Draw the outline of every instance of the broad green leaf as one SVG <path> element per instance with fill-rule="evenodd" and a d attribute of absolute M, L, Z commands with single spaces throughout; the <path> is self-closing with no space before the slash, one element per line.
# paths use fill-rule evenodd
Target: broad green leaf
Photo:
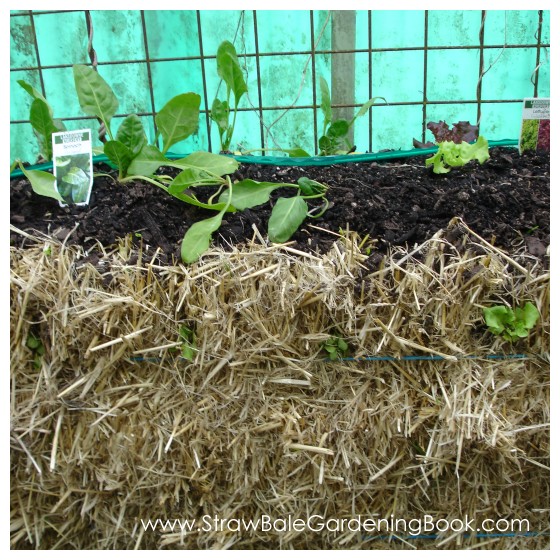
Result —
<path fill-rule="evenodd" d="M 137 155 L 147 143 L 147 138 L 140 118 L 135 114 L 131 114 L 124 119 L 118 129 L 116 139 L 118 141 L 125 145 L 134 155 Z"/>
<path fill-rule="evenodd" d="M 307 152 L 301 148 L 297 147 L 296 148 L 286 149 L 283 151 L 286 153 L 291 157 L 311 157 L 311 155 Z"/>
<path fill-rule="evenodd" d="M 103 120 L 110 136 L 110 122 L 117 110 L 119 103 L 112 89 L 107 83 L 93 68 L 83 65 L 74 65 L 73 69 L 75 85 L 80 105 L 82 109 L 86 114 L 96 116 Z"/>
<path fill-rule="evenodd" d="M 187 263 L 195 262 L 209 248 L 213 232 L 214 232 L 220 227 L 224 213 L 223 211 L 215 216 L 198 222 L 192 225 L 187 231 L 183 239 L 181 247 L 181 256 L 183 261 Z"/>
<path fill-rule="evenodd" d="M 539 312 L 535 305 L 529 302 L 527 302 L 523 308 L 516 309 L 516 316 L 522 321 L 523 325 L 526 329 L 530 329 L 534 327 L 538 320 L 540 316 Z"/>
<path fill-rule="evenodd" d="M 17 80 L 17 82 L 29 95 L 35 99 L 39 99 L 43 101 L 48 104 L 46 98 L 36 89 L 28 83 L 23 80 Z M 52 115 L 52 108 L 51 110 L 51 117 Z"/>
<path fill-rule="evenodd" d="M 89 190 L 89 180 L 79 185 L 72 185 L 72 198 L 74 203 L 78 204 L 86 202 Z"/>
<path fill-rule="evenodd" d="M 71 198 L 72 198 L 72 192 L 73 186 L 68 183 L 62 181 L 57 185 L 57 189 L 59 193 L 65 201 Z"/>
<path fill-rule="evenodd" d="M 230 41 L 225 41 L 220 44 L 217 53 L 217 70 L 218 74 L 224 81 L 228 87 L 233 91 L 235 99 L 235 107 L 237 107 L 240 99 L 244 93 L 248 91 L 238 60 L 236 51 L 234 46 Z"/>
<path fill-rule="evenodd" d="M 60 119 L 53 119 L 53 122 L 58 131 L 65 131 L 67 130 L 65 125 L 63 121 Z"/>
<path fill-rule="evenodd" d="M 111 162 L 118 167 L 122 175 L 126 174 L 131 163 L 134 157 L 134 155 L 130 149 L 126 145 L 121 142 L 116 140 L 105 142 L 104 147 L 104 152 Z"/>
<path fill-rule="evenodd" d="M 58 156 L 56 159 L 55 163 L 57 167 L 63 167 L 68 166 L 71 162 L 73 157 L 69 156 Z"/>
<path fill-rule="evenodd" d="M 56 178 L 50 173 L 42 171 L 32 170 L 27 170 L 19 163 L 20 168 L 29 181 L 34 192 L 40 195 L 50 197 L 62 202 L 63 201 L 61 196 L 56 189 Z"/>
<path fill-rule="evenodd" d="M 328 155 L 333 154 L 336 148 L 336 142 L 332 139 L 327 136 L 323 136 L 319 138 L 318 144 L 321 154 Z"/>
<path fill-rule="evenodd" d="M 212 105 L 211 114 L 211 118 L 217 125 L 219 129 L 220 134 L 226 131 L 228 127 L 229 107 L 226 101 L 221 101 L 216 98 Z"/>
<path fill-rule="evenodd" d="M 187 138 L 198 130 L 199 118 L 199 110 L 201 98 L 198 94 L 190 92 L 175 97 L 168 101 L 165 105 L 158 113 L 155 118 L 156 123 L 158 130 L 162 135 L 164 144 L 162 152 L 165 154 L 172 145 Z"/>
<path fill-rule="evenodd" d="M 270 195 L 273 191 L 281 186 L 276 183 L 262 182 L 258 182 L 248 179 L 246 179 L 233 184 L 232 191 L 231 205 L 241 211 L 246 209 L 255 207 L 265 203 L 269 200 Z M 219 198 L 219 202 L 227 202 L 228 192 L 226 191 Z"/>
<path fill-rule="evenodd" d="M 154 174 L 159 167 L 166 165 L 172 165 L 172 162 L 163 156 L 163 155 L 157 147 L 152 145 L 145 145 L 129 165 L 128 170 L 128 175 L 149 176 Z"/>
<path fill-rule="evenodd" d="M 332 121 L 332 111 L 331 104 L 330 93 L 328 85 L 326 81 L 322 76 L 319 79 L 321 95 L 321 105 L 320 107 L 324 115 L 324 119 L 325 123 L 324 128 Z"/>
<path fill-rule="evenodd" d="M 297 182 L 301 190 L 302 194 L 309 196 L 317 194 L 321 194 L 326 192 L 327 188 L 326 186 L 316 181 L 310 179 L 306 177 L 300 177 Z"/>
<path fill-rule="evenodd" d="M 193 168 L 203 170 L 218 176 L 222 176 L 234 173 L 239 168 L 239 163 L 233 158 L 227 156 L 201 151 L 197 151 L 183 158 L 173 162 L 174 166 L 186 169 Z"/>
<path fill-rule="evenodd" d="M 43 155 L 46 160 L 52 160 L 52 134 L 59 131 L 58 130 L 53 121 L 52 114 L 48 105 L 43 99 L 35 99 L 31 105 L 30 114 L 30 120 L 31 124 L 41 139 L 41 143 L 44 151 Z"/>
<path fill-rule="evenodd" d="M 213 177 L 204 169 L 187 167 L 177 175 L 169 185 L 168 190 L 169 194 L 175 195 L 189 188 L 204 185 L 214 185 L 222 183 L 221 181 Z"/>
<path fill-rule="evenodd" d="M 327 132 L 327 136 L 333 138 L 338 138 L 343 137 L 347 135 L 349 130 L 349 125 L 348 121 L 340 119 L 332 123 Z"/>
<path fill-rule="evenodd" d="M 279 198 L 272 211 L 268 224 L 268 236 L 271 241 L 277 243 L 282 243 L 288 240 L 297 230 L 307 216 L 308 208 L 306 201 L 300 196 L 288 198 Z"/>
<path fill-rule="evenodd" d="M 515 320 L 515 316 L 511 308 L 501 305 L 499 306 L 494 306 L 489 308 L 485 308 L 483 312 L 485 321 L 490 330 L 494 334 L 501 334 L 507 325 L 511 323 Z"/>
<path fill-rule="evenodd" d="M 346 352 L 348 349 L 348 345 L 345 340 L 341 339 L 343 338 L 338 338 L 337 343 L 338 349 L 342 351 L 342 352 Z"/>

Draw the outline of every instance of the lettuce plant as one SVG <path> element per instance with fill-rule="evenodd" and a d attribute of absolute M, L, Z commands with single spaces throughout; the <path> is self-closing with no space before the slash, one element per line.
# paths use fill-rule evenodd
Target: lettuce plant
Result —
<path fill-rule="evenodd" d="M 444 121 L 437 122 L 432 121 L 427 124 L 427 128 L 434 134 L 438 150 L 434 155 L 426 160 L 426 168 L 433 164 L 433 171 L 438 174 L 449 172 L 451 167 L 457 167 L 462 166 L 474 159 L 482 163 L 489 159 L 488 142 L 483 136 L 479 136 L 479 126 L 471 125 L 469 121 L 461 121 L 454 123 L 452 128 Z M 413 138 L 413 145 L 417 148 L 427 148 L 435 146 L 432 142 L 422 143 Z"/>
<path fill-rule="evenodd" d="M 433 164 L 433 169 L 434 173 L 448 173 L 452 167 L 458 167 L 463 166 L 475 158 L 481 164 L 489 159 L 488 142 L 483 136 L 479 136 L 477 140 L 474 144 L 470 144 L 464 141 L 459 144 L 452 141 L 443 141 L 438 144 L 438 151 L 431 157 L 426 160 L 426 168 Z"/>
<path fill-rule="evenodd" d="M 524 338 L 528 336 L 530 330 L 535 326 L 540 316 L 538 310 L 533 303 L 527 302 L 524 307 L 512 308 L 502 305 L 495 306 L 484 309 L 484 319 L 489 329 L 493 334 L 502 336 L 506 341 L 515 342 L 520 338 Z"/>

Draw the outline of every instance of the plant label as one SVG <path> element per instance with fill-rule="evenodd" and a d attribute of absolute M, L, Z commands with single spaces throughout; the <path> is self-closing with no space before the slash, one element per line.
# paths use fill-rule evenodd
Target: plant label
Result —
<path fill-rule="evenodd" d="M 71 205 L 83 206 L 88 204 L 93 183 L 92 152 L 91 132 L 88 128 L 83 130 L 67 131 L 54 133 L 52 137 L 54 174 L 56 178 L 56 189 L 65 201 L 58 203 L 63 207 Z"/>
<path fill-rule="evenodd" d="M 523 100 L 523 106 L 521 126 L 519 141 L 519 153 L 529 150 L 543 152 L 550 152 L 550 98 L 527 98 Z"/>

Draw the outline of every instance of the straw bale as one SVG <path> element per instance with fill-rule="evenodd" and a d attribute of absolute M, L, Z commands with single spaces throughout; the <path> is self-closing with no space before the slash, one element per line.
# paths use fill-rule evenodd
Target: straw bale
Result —
<path fill-rule="evenodd" d="M 455 218 L 448 230 L 460 231 L 460 243 L 449 243 L 446 230 L 412 250 L 394 249 L 374 271 L 351 231 L 339 238 L 327 255 L 307 255 L 287 245 L 253 243 L 227 251 L 215 248 L 193 265 L 160 266 L 156 257 L 146 260 L 127 238 L 113 250 L 98 246 L 96 256 L 48 237 L 28 238 L 25 248 L 11 249 L 11 544 L 13 548 L 138 549 L 308 548 L 312 549 L 455 548 L 548 548 L 549 506 L 549 274 L 542 262 L 520 251 L 505 255 Z M 360 531 L 237 530 L 233 523 L 221 530 L 205 530 L 202 519 L 258 521 L 264 515 L 272 519 L 305 518 L 422 518 L 528 519 L 533 536 L 478 538 L 445 530 L 439 539 L 408 539 L 397 529 L 392 540 Z M 542 314 L 530 337 L 513 345 L 488 333 L 482 322 L 482 308 L 496 304 L 518 305 L 532 300 Z M 322 344 L 334 335 L 348 341 L 351 360 L 326 361 Z M 142 520 L 199 520 L 193 529 L 143 530 Z M 180 331 L 185 325 L 197 335 L 194 360 L 180 359 Z M 41 340 L 45 353 L 40 357 L 26 344 L 30 333 Z M 518 355 L 510 359 L 496 359 L 495 355 Z"/>

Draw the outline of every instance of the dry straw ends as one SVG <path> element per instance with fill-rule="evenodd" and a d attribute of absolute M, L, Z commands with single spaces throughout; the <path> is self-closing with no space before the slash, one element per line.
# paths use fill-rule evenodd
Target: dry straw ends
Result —
<path fill-rule="evenodd" d="M 547 548 L 548 536 L 479 538 L 447 531 L 437 539 L 366 539 L 361 533 L 320 531 L 144 531 L 141 519 L 225 519 L 292 518 L 417 517 L 496 519 L 528 518 L 532 532 L 547 534 L 549 520 L 549 275 L 539 260 L 521 253 L 505 255 L 455 220 L 454 240 L 443 230 L 414 251 L 389 254 L 380 269 L 371 272 L 353 234 L 339 238 L 327 256 L 306 255 L 289 245 L 254 244 L 226 252 L 216 249 L 192 266 L 165 266 L 140 258 L 128 240 L 112 252 L 98 246 L 96 258 L 48 238 L 27 239 L 27 248 L 11 248 L 11 548 L 131 549 L 286 548 L 338 549 L 425 548 Z M 531 300 L 540 311 L 540 320 L 529 336 L 513 346 L 486 331 L 481 309 L 501 302 L 516 306 Z M 353 357 L 431 355 L 442 360 L 327 361 L 322 345 L 334 334 L 344 337 Z M 196 350 L 191 361 L 181 359 L 182 326 L 196 333 Z M 39 361 L 26 343 L 30 333 L 41 340 L 45 350 Z M 486 355 L 522 353 L 526 358 L 492 360 Z"/>

